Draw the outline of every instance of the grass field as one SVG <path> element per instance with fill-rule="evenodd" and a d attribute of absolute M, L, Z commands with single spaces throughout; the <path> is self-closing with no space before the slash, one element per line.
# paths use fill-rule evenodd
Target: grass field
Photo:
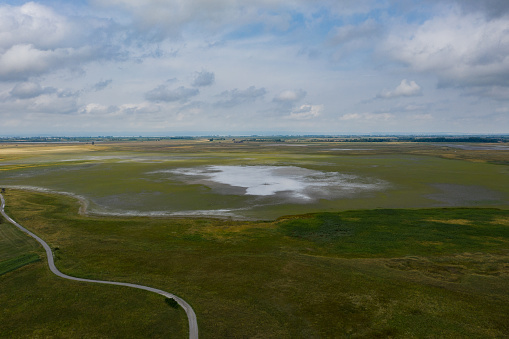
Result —
<path fill-rule="evenodd" d="M 506 336 L 509 331 L 509 211 L 496 209 L 441 209 L 359 210 L 285 217 L 272 221 L 245 221 L 206 219 L 179 219 L 136 217 L 94 217 L 78 215 L 79 202 L 67 196 L 9 190 L 6 196 L 9 214 L 48 242 L 55 252 L 57 266 L 65 273 L 81 277 L 141 283 L 175 293 L 190 303 L 197 313 L 201 338 L 250 337 L 273 338 L 318 337 L 398 337 L 402 338 L 439 337 L 497 338 Z M 185 337 L 185 313 L 170 307 L 160 298 L 136 291 L 68 282 L 50 275 L 42 261 L 0 276 L 0 301 L 7 311 L 0 314 L 0 324 L 8 324 L 2 334 L 9 337 L 50 336 L 57 327 L 59 337 Z"/>
<path fill-rule="evenodd" d="M 15 270 L 19 268 L 34 262 L 40 261 L 40 257 L 36 254 L 31 253 L 33 254 L 25 254 L 15 258 L 6 260 L 0 261 L 0 275 L 2 275 Z"/>
<path fill-rule="evenodd" d="M 75 194 L 89 201 L 89 212 L 114 215 L 180 216 L 185 215 L 209 215 L 257 220 L 271 220 L 285 215 L 355 209 L 390 208 L 472 207 L 508 208 L 509 204 L 509 168 L 502 163 L 509 158 L 506 150 L 465 150 L 452 147 L 421 143 L 311 143 L 299 140 L 283 144 L 255 143 L 234 144 L 230 142 L 210 142 L 202 140 L 175 141 L 62 145 L 0 145 L 0 183 L 9 186 L 28 186 Z M 215 181 L 202 174 L 219 167 L 256 169 L 264 166 L 268 168 L 293 168 L 295 172 L 278 177 L 267 176 L 281 185 L 290 181 L 287 192 L 283 186 L 278 193 L 264 196 L 247 194 L 245 188 Z M 247 182 L 255 175 L 247 171 L 236 182 Z M 308 196 L 308 201 L 296 199 L 293 189 L 301 190 L 296 193 Z M 184 175 L 176 173 L 201 171 L 202 175 Z M 260 187 L 268 183 L 261 181 L 256 184 Z M 328 192 L 323 188 L 327 179 Z M 361 188 L 363 184 L 372 185 L 368 188 Z"/>
<path fill-rule="evenodd" d="M 71 282 L 54 276 L 49 270 L 46 263 L 41 262 L 41 258 L 45 259 L 44 251 L 37 242 L 0 217 L 0 302 L 2 309 L 0 316 L 0 337 L 11 338 L 51 338 L 55 337 L 66 338 L 88 338 L 169 337 L 185 337 L 187 330 L 187 319 L 184 310 L 171 308 L 164 302 L 164 298 L 145 292 L 131 289 Z M 33 223 L 45 220 L 36 214 L 29 217 Z M 44 210 L 44 206 L 30 205 L 37 214 Z M 14 197 L 11 193 L 6 196 L 10 200 Z"/>
<path fill-rule="evenodd" d="M 84 144 L 0 144 L 0 187 L 6 187 L 7 214 L 46 240 L 53 249 L 57 267 L 66 274 L 86 278 L 131 282 L 159 288 L 182 297 L 196 309 L 201 338 L 351 338 L 395 337 L 506 338 L 509 328 L 509 157 L 506 148 L 467 149 L 453 145 L 422 143 L 356 143 L 314 142 L 299 138 L 284 143 L 178 140 Z M 36 242 L 0 218 L 0 337 L 13 338 L 40 337 L 82 338 L 185 337 L 188 329 L 185 313 L 157 295 L 127 288 L 79 283 L 61 279 L 49 273 L 42 248 Z M 13 189 L 14 185 L 63 192 L 69 195 Z M 77 214 L 81 203 L 88 202 L 88 215 Z M 265 192 L 279 188 L 275 194 L 249 194 L 249 190 Z M 185 217 L 202 213 L 222 218 Z M 265 171 L 261 183 L 254 171 Z M 248 169 L 244 177 L 235 175 Z"/>
<path fill-rule="evenodd" d="M 18 258 L 26 254 L 31 254 L 44 253 L 35 240 L 28 237 L 22 232 L 9 223 L 0 215 L 0 260 L 3 261 Z"/>

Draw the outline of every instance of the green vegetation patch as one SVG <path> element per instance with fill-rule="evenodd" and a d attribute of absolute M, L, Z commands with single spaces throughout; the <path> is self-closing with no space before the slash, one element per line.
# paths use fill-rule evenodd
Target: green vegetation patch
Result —
<path fill-rule="evenodd" d="M 130 142 L 95 145 L 24 145 L 0 148 L 0 157 L 4 159 L 0 171 L 0 181 L 7 187 L 12 185 L 33 186 L 80 195 L 88 200 L 90 212 L 131 215 L 149 215 L 171 213 L 228 216 L 252 219 L 274 219 L 285 215 L 356 209 L 389 208 L 484 207 L 505 209 L 509 204 L 509 167 L 497 164 L 508 163 L 508 150 L 470 150 L 428 143 L 373 142 L 369 143 L 313 142 L 309 139 L 291 142 L 302 147 L 275 146 L 271 143 L 250 141 L 242 144 L 224 143 L 195 140 L 172 140 L 145 142 Z M 291 192 L 262 196 L 241 193 L 243 189 L 170 172 L 184 168 L 202 169 L 207 166 L 276 166 L 297 167 L 305 171 L 313 170 L 334 179 L 330 186 L 317 191 L 322 194 L 311 194 L 314 190 L 308 190 L 311 199 L 305 202 L 289 198 Z M 375 185 L 365 190 L 354 187 L 342 193 L 343 182 L 347 189 L 350 182 Z M 305 178 L 306 184 L 319 180 L 310 176 Z M 337 179 L 345 175 L 345 182 Z"/>
<path fill-rule="evenodd" d="M 284 222 L 279 225 L 285 232 L 288 235 L 293 237 L 305 239 L 320 243 L 328 243 L 336 241 L 340 238 L 347 236 L 353 235 L 355 226 L 353 223 L 343 219 L 339 214 L 329 213 L 321 213 L 308 218 L 297 218 Z"/>
<path fill-rule="evenodd" d="M 165 300 L 166 304 L 167 304 L 171 307 L 175 309 L 178 309 L 179 308 L 179 304 L 178 303 L 175 299 L 171 298 L 165 298 Z"/>
<path fill-rule="evenodd" d="M 187 334 L 187 320 L 185 312 L 181 309 L 175 309 L 167 306 L 159 295 L 126 287 L 74 282 L 60 278 L 52 274 L 44 263 L 40 262 L 0 277 L 0 304 L 2 308 L 0 315 L 0 338 L 185 338 Z"/>
<path fill-rule="evenodd" d="M 33 239 L 8 222 L 0 216 L 0 260 L 7 260 L 19 257 L 25 254 L 32 253 L 36 251 L 41 251 L 42 247 Z"/>
<path fill-rule="evenodd" d="M 0 276 L 7 273 L 34 262 L 42 260 L 40 258 L 37 254 L 31 253 L 33 254 L 27 254 L 11 259 L 0 262 Z"/>
<path fill-rule="evenodd" d="M 509 333 L 508 317 L 509 313 L 509 211 L 494 209 L 447 209 L 401 210 L 383 209 L 322 213 L 287 217 L 272 221 L 248 221 L 201 219 L 86 217 L 77 214 L 78 203 L 70 197 L 11 190 L 7 203 L 12 217 L 47 241 L 52 248 L 59 247 L 56 264 L 63 273 L 79 277 L 130 282 L 159 288 L 181 297 L 192 305 L 197 315 L 201 338 L 257 337 L 262 338 L 362 338 L 385 337 L 408 338 L 432 337 L 449 338 L 500 338 Z M 0 302 L 9 312 L 0 313 L 0 323 L 9 325 L 6 332 L 9 337 L 48 336 L 55 327 L 62 330 L 61 336 L 86 337 L 114 336 L 143 337 L 173 336 L 186 337 L 186 320 L 182 308 L 174 309 L 158 295 L 151 296 L 126 289 L 67 282 L 52 276 L 41 262 L 0 277 Z"/>
<path fill-rule="evenodd" d="M 416 255 L 436 256 L 446 254 L 481 251 L 486 252 L 492 252 L 509 247 L 509 227 L 504 223 L 496 222 L 508 218 L 509 212 L 505 210 L 489 209 L 434 209 L 412 210 L 386 209 L 382 210 L 369 210 L 349 211 L 338 213 L 322 213 L 301 218 L 284 219 L 278 224 L 284 234 L 288 236 L 317 243 L 326 253 L 348 257 L 390 257 Z"/>

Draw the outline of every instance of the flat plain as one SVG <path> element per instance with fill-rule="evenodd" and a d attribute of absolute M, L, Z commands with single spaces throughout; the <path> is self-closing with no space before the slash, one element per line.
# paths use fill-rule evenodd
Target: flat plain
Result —
<path fill-rule="evenodd" d="M 206 140 L 82 144 L 2 145 L 0 149 L 1 160 L 0 179 L 3 186 L 22 186 L 73 194 L 87 201 L 89 213 L 106 215 L 185 216 L 203 215 L 238 219 L 269 220 L 286 215 L 339 210 L 383 208 L 468 207 L 487 207 L 506 208 L 509 204 L 509 170 L 504 161 L 509 151 L 504 149 L 466 150 L 440 144 L 420 143 L 335 143 L 298 141 L 281 143 L 255 143 L 210 142 Z"/>
<path fill-rule="evenodd" d="M 428 143 L 333 143 L 296 140 L 290 143 L 234 143 L 200 140 L 66 145 L 0 145 L 0 183 L 6 187 L 7 213 L 47 241 L 54 250 L 57 265 L 62 272 L 79 277 L 140 283 L 175 293 L 190 303 L 197 313 L 201 338 L 245 337 L 282 338 L 307 337 L 503 337 L 509 330 L 506 319 L 509 314 L 509 184 L 508 151 L 495 149 L 473 150 Z M 185 312 L 169 307 L 163 300 L 140 291 L 67 282 L 51 275 L 44 261 L 36 261 L 0 276 L 0 302 L 6 310 L 0 317 L 1 335 L 8 337 L 186 337 Z M 3 221 L 1 225 L 0 264 L 27 255 L 44 258 L 43 250 Z M 252 168 L 268 172 L 260 182 L 253 174 Z M 88 203 L 85 215 L 77 213 L 84 202 Z M 14 189 L 23 186 L 33 190 Z"/>

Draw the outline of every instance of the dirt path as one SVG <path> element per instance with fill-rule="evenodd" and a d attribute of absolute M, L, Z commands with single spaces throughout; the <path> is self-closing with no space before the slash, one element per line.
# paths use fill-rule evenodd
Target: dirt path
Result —
<path fill-rule="evenodd" d="M 0 212 L 8 221 L 30 236 L 37 240 L 44 248 L 46 252 L 50 270 L 56 275 L 62 278 L 76 281 L 124 286 L 140 289 L 156 293 L 166 297 L 174 299 L 185 311 L 187 315 L 189 324 L 189 339 L 198 339 L 198 326 L 195 312 L 187 302 L 177 296 L 159 289 L 136 284 L 127 283 L 110 281 L 106 281 L 77 278 L 64 274 L 57 269 L 54 262 L 52 251 L 48 244 L 36 235 L 19 224 L 7 215 L 4 210 L 5 202 L 3 195 L 0 193 L 1 205 Z"/>

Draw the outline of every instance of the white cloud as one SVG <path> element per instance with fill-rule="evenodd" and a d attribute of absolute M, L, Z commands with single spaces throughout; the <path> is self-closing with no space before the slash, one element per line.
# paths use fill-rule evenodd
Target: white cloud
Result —
<path fill-rule="evenodd" d="M 332 36 L 330 39 L 331 43 L 336 44 L 343 44 L 356 41 L 368 39 L 380 36 L 383 32 L 383 28 L 377 23 L 373 19 L 369 19 L 364 22 L 360 24 L 352 25 L 343 25 L 339 27 L 335 27 L 332 32 Z"/>
<path fill-rule="evenodd" d="M 400 26 L 397 30 L 393 30 L 385 45 L 386 51 L 394 58 L 408 65 L 415 71 L 435 73 L 440 79 L 442 85 L 452 86 L 487 86 L 496 85 L 509 86 L 509 15 L 489 20 L 480 13 L 473 13 L 466 15 L 461 15 L 455 12 L 435 17 L 418 26 Z"/>
<path fill-rule="evenodd" d="M 61 47 L 63 42 L 69 39 L 74 30 L 72 23 L 64 17 L 55 13 L 51 8 L 33 2 L 29 2 L 19 7 L 15 7 L 6 5 L 0 6 L 0 52 L 16 45 L 28 44 L 34 45 L 38 48 L 47 49 Z"/>
<path fill-rule="evenodd" d="M 42 95 L 28 101 L 26 107 L 25 105 L 27 111 L 37 113 L 64 114 L 68 114 L 76 112 L 77 108 L 77 103 L 75 98 L 70 97 L 62 98 L 57 96 L 49 95 Z"/>
<path fill-rule="evenodd" d="M 79 108 L 78 113 L 82 115 L 88 115 L 98 117 L 108 117 L 108 118 L 124 116 L 125 117 L 135 116 L 139 114 L 144 118 L 142 119 L 147 119 L 145 114 L 151 114 L 160 112 L 160 106 L 151 103 L 145 102 L 146 103 L 134 104 L 130 103 L 117 106 L 116 105 L 108 106 L 96 103 L 90 103 L 83 106 Z"/>
<path fill-rule="evenodd" d="M 236 89 L 222 92 L 219 96 L 223 98 L 214 104 L 216 107 L 227 108 L 233 107 L 242 104 L 252 102 L 264 96 L 267 92 L 265 88 L 257 88 L 254 86 L 250 86 L 248 89 L 242 90 Z"/>
<path fill-rule="evenodd" d="M 99 91 L 103 90 L 109 86 L 112 82 L 114 80 L 110 79 L 107 79 L 109 80 L 102 80 L 97 83 L 93 86 L 92 85 L 92 90 L 95 91 Z"/>
<path fill-rule="evenodd" d="M 27 79 L 32 76 L 40 75 L 53 70 L 70 66 L 77 66 L 82 62 L 96 58 L 96 50 L 86 46 L 77 49 L 69 48 L 58 48 L 51 50 L 42 50 L 38 49 L 33 45 L 22 44 L 13 46 L 0 56 L 0 80 L 22 80 Z"/>
<path fill-rule="evenodd" d="M 190 98 L 199 94 L 199 90 L 194 88 L 188 88 L 181 86 L 175 89 L 171 89 L 166 85 L 161 85 L 156 88 L 148 92 L 147 92 L 145 96 L 147 100 L 152 101 L 163 101 L 168 102 L 181 101 L 185 102 Z"/>
<path fill-rule="evenodd" d="M 391 91 L 384 91 L 377 95 L 378 98 L 384 98 L 388 99 L 389 98 L 404 97 L 417 96 L 422 95 L 422 91 L 420 86 L 414 81 L 407 81 L 407 79 L 403 79 L 399 85 L 395 89 Z"/>
<path fill-rule="evenodd" d="M 411 104 L 403 107 L 403 110 L 406 111 L 417 111 L 425 109 L 428 106 L 424 105 L 421 105 Z"/>
<path fill-rule="evenodd" d="M 93 115 L 103 115 L 109 112 L 111 112 L 112 108 L 104 105 L 94 103 L 90 103 L 80 108 L 79 112 L 80 114 Z"/>
<path fill-rule="evenodd" d="M 276 95 L 273 100 L 274 102 L 285 103 L 293 103 L 298 101 L 302 99 L 306 96 L 307 92 L 301 89 L 297 89 L 299 90 L 285 90 Z"/>
<path fill-rule="evenodd" d="M 340 118 L 340 120 L 356 120 L 361 119 L 362 115 L 358 113 L 349 113 L 342 115 Z"/>
<path fill-rule="evenodd" d="M 118 58 L 120 56 L 118 43 L 123 40 L 115 41 L 123 34 L 118 34 L 109 29 L 113 25 L 113 21 L 97 18 L 70 18 L 57 13 L 50 7 L 33 2 L 29 2 L 21 6 L 0 5 L 0 81 L 23 80 L 42 75 L 63 68 L 81 68 L 86 63 L 97 60 Z"/>
<path fill-rule="evenodd" d="M 212 85 L 215 81 L 215 77 L 214 73 L 205 71 L 202 71 L 197 74 L 194 80 L 192 85 L 196 87 L 203 87 Z"/>
<path fill-rule="evenodd" d="M 42 88 L 39 83 L 31 82 L 25 82 L 16 84 L 10 92 L 11 96 L 18 99 L 28 99 L 36 97 L 45 94 L 52 93 L 56 91 L 56 89 L 50 87 Z"/>
<path fill-rule="evenodd" d="M 464 91 L 464 96 L 477 96 L 486 98 L 490 98 L 499 101 L 509 101 L 509 87 L 499 86 L 487 86 L 483 87 L 473 87 L 468 89 Z"/>
<path fill-rule="evenodd" d="M 351 120 L 354 121 L 388 121 L 394 119 L 395 117 L 393 114 L 389 113 L 348 113 L 343 115 L 338 119 L 345 121 Z"/>
<path fill-rule="evenodd" d="M 94 5 L 101 7 L 121 8 L 132 16 L 138 29 L 146 32 L 151 31 L 160 39 L 168 37 L 178 37 L 186 26 L 193 24 L 203 29 L 206 34 L 226 25 L 237 24 L 247 24 L 259 20 L 267 12 L 262 9 L 273 9 L 285 1 L 252 1 L 230 0 L 197 0 L 175 1 L 148 0 L 144 1 L 126 0 L 93 0 Z"/>
<path fill-rule="evenodd" d="M 323 105 L 301 105 L 301 106 L 293 110 L 288 117 L 289 119 L 302 120 L 306 120 L 315 118 L 319 116 L 323 110 Z"/>
<path fill-rule="evenodd" d="M 433 115 L 429 114 L 415 114 L 410 117 L 414 119 L 414 120 L 423 121 L 427 121 L 432 120 L 434 119 Z"/>

